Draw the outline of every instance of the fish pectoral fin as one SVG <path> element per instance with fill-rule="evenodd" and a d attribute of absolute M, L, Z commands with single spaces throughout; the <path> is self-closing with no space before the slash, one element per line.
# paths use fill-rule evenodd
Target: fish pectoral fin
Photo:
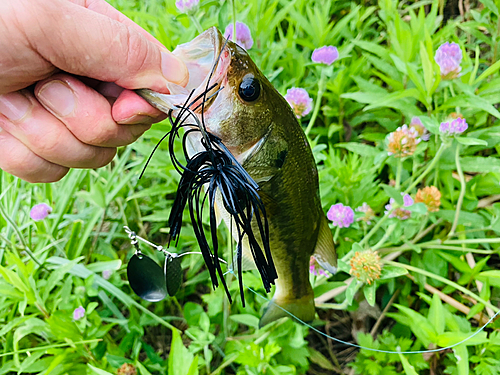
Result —
<path fill-rule="evenodd" d="M 255 181 L 259 184 L 267 182 L 273 178 L 276 174 L 280 173 L 287 159 L 288 151 L 288 144 L 285 139 L 274 133 L 271 128 L 269 133 L 258 143 L 259 147 L 245 159 L 242 165 L 250 174 Z"/>
<path fill-rule="evenodd" d="M 244 238 L 242 246 L 242 264 L 241 266 L 242 272 L 257 269 L 256 265 L 250 250 L 247 238 Z M 239 274 L 238 273 L 237 254 L 235 253 L 232 260 L 231 265 L 231 269 L 235 274 Z"/>
<path fill-rule="evenodd" d="M 333 236 L 327 222 L 326 217 L 323 216 L 322 221 L 321 219 L 318 238 L 315 250 L 313 254 L 319 265 L 330 273 L 335 274 L 337 271 L 337 256 L 333 240 Z"/>
<path fill-rule="evenodd" d="M 311 293 L 299 299 L 291 299 L 291 300 L 276 298 L 276 296 L 272 299 L 266 308 L 259 322 L 259 328 L 263 327 L 268 324 L 281 318 L 286 317 L 298 319 L 303 322 L 309 322 L 313 320 L 315 316 L 314 296 L 311 289 Z"/>
<path fill-rule="evenodd" d="M 214 204 L 214 209 L 216 217 L 216 224 L 218 228 L 223 219 L 223 217 L 218 206 L 217 201 L 215 201 Z"/>

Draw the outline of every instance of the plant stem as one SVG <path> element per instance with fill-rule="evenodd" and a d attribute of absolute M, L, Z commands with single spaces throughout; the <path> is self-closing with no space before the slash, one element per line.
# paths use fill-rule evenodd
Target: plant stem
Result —
<path fill-rule="evenodd" d="M 381 226 L 389 217 L 389 212 L 387 212 L 377 223 L 370 231 L 362 240 L 360 243 L 360 246 L 364 247 L 367 243 L 367 242 L 377 231 Z"/>
<path fill-rule="evenodd" d="M 395 185 L 395 189 L 398 190 L 400 189 L 400 185 L 402 172 L 402 168 L 403 162 L 402 158 L 398 158 L 397 168 L 396 175 Z"/>
<path fill-rule="evenodd" d="M 321 72 L 321 76 L 318 85 L 318 92 L 314 108 L 313 113 L 307 127 L 305 131 L 306 137 L 310 132 L 318 115 L 320 108 L 321 104 L 321 100 L 325 90 L 326 82 L 326 68 L 323 68 Z"/>
<path fill-rule="evenodd" d="M 449 231 L 448 237 L 454 234 L 457 227 L 461 208 L 465 194 L 466 190 L 466 184 L 464 175 L 461 167 L 460 160 L 460 146 L 461 145 L 457 144 L 455 158 L 457 169 L 457 173 L 458 173 L 461 186 L 459 197 L 457 202 L 455 215 L 451 230 Z"/>
<path fill-rule="evenodd" d="M 6 221 L 9 222 L 16 233 L 26 252 L 34 262 L 38 264 L 38 266 L 39 266 L 43 268 L 45 267 L 37 260 L 35 256 L 31 250 L 28 246 L 22 234 L 16 224 L 9 216 L 5 211 L 3 207 L 4 206 L 0 204 L 0 212 Z"/>
<path fill-rule="evenodd" d="M 338 225 L 335 231 L 333 240 L 336 245 L 338 238 L 340 230 L 340 228 Z"/>
<path fill-rule="evenodd" d="M 396 226 L 396 224 L 391 224 L 380 240 L 377 244 L 371 247 L 372 250 L 376 250 L 384 245 L 385 242 L 389 237 L 392 233 Z"/>
<path fill-rule="evenodd" d="M 405 190 L 404 194 L 408 193 L 421 182 L 426 175 L 432 170 L 439 160 L 442 154 L 447 147 L 444 143 L 441 143 L 440 147 L 436 153 L 436 154 L 431 162 L 422 174 Z"/>
<path fill-rule="evenodd" d="M 478 302 L 483 304 L 489 307 L 496 312 L 500 310 L 499 309 L 487 301 L 481 298 L 481 297 L 465 288 L 454 282 L 445 278 L 430 272 L 420 269 L 420 268 L 397 262 L 391 261 L 385 261 L 384 259 L 384 263 L 398 267 L 401 267 L 414 272 L 419 273 L 423 275 L 434 279 L 450 286 L 473 298 Z"/>
<path fill-rule="evenodd" d="M 204 31 L 200 23 L 196 17 L 195 15 L 189 14 L 189 17 L 193 23 L 195 27 L 200 34 L 204 32 Z"/>
<path fill-rule="evenodd" d="M 446 240 L 441 243 L 445 244 L 473 244 L 494 243 L 500 243 L 500 238 L 477 238 L 475 239 L 454 240 Z"/>

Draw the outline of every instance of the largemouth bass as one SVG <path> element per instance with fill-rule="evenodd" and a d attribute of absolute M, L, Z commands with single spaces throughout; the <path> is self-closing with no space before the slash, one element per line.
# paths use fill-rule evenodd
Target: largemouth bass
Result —
<path fill-rule="evenodd" d="M 211 28 L 190 42 L 177 47 L 173 53 L 185 62 L 190 74 L 189 82 L 185 88 L 173 84 L 169 87 L 170 95 L 161 94 L 148 90 L 139 90 L 138 93 L 152 105 L 166 113 L 183 105 L 193 89 L 192 98 L 196 98 L 209 87 L 215 86 L 206 96 L 211 98 L 204 103 L 203 116 L 201 106 L 195 111 L 206 126 L 206 130 L 219 138 L 259 186 L 258 193 L 265 205 L 269 226 L 270 248 L 278 276 L 274 296 L 261 318 L 261 326 L 288 315 L 279 306 L 304 321 L 312 321 L 315 315 L 314 296 L 309 280 L 310 257 L 314 254 L 320 265 L 332 273 L 336 271 L 336 256 L 332 234 L 321 206 L 317 168 L 308 141 L 290 106 L 260 71 L 244 49 L 230 41 L 226 41 L 217 28 Z M 188 142 L 189 154 L 193 155 L 202 150 L 199 136 L 193 135 Z M 231 227 L 231 217 L 219 203 L 218 208 L 220 217 Z M 243 255 L 250 259 L 248 241 L 243 243 Z M 238 233 L 232 233 L 236 240 Z"/>

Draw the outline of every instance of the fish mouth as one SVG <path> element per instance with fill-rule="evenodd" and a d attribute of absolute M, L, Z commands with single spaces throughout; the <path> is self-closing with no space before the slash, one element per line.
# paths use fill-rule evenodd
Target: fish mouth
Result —
<path fill-rule="evenodd" d="M 224 83 L 231 60 L 231 50 L 226 46 L 227 42 L 217 28 L 212 27 L 201 34 L 190 42 L 177 46 L 172 53 L 186 64 L 189 74 L 189 81 L 185 87 L 172 83 L 166 84 L 170 94 L 163 94 L 147 89 L 136 90 L 136 92 L 153 106 L 166 114 L 171 114 L 175 117 L 181 109 L 188 109 L 198 115 L 207 110 L 215 100 Z"/>

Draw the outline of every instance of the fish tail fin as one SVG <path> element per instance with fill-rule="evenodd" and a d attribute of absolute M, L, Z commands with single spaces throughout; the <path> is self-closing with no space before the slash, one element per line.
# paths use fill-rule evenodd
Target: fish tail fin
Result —
<path fill-rule="evenodd" d="M 316 247 L 314 252 L 314 256 L 317 261 L 321 267 L 333 274 L 337 273 L 337 256 L 333 239 L 332 233 L 329 227 L 327 222 L 326 217 L 323 217 L 320 223 L 320 228 L 317 242 Z"/>
<path fill-rule="evenodd" d="M 279 296 L 276 296 L 271 300 L 259 322 L 259 328 L 260 328 L 274 321 L 284 317 L 297 318 L 304 322 L 309 322 L 313 320 L 315 316 L 314 296 L 311 289 L 311 293 L 304 296 L 298 299 L 279 298 Z"/>

